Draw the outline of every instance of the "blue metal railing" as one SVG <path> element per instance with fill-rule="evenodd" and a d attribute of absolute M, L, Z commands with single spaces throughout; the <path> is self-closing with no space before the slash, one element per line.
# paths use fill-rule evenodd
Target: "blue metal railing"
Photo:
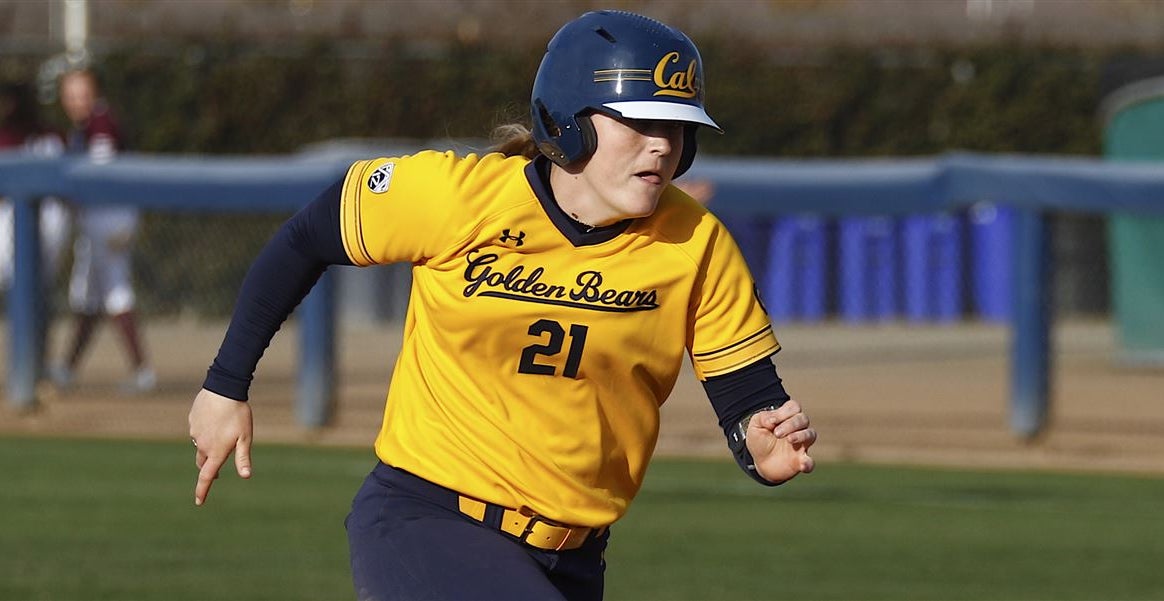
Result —
<path fill-rule="evenodd" d="M 1043 428 L 1049 404 L 1049 274 L 1051 270 L 1046 213 L 1052 211 L 1164 215 L 1164 165 L 1157 163 L 1116 163 L 1094 158 L 954 153 L 931 158 L 903 159 L 810 160 L 701 157 L 686 177 L 710 180 L 716 187 L 716 206 L 739 214 L 898 215 L 954 210 L 983 200 L 1013 207 L 1016 215 L 1015 264 L 1011 398 L 1011 428 L 1021 436 L 1031 437 Z M 34 159 L 8 153 L 0 156 L 0 194 L 15 202 L 14 221 L 16 270 L 9 305 L 8 403 L 17 409 L 35 406 L 35 325 L 41 305 L 36 198 L 58 195 L 79 203 L 116 203 L 179 212 L 295 211 L 343 174 L 353 156 L 195 157 L 124 155 L 112 164 L 95 165 L 81 159 Z M 303 304 L 298 418 L 307 426 L 327 424 L 334 395 L 334 291 L 325 277 Z M 416 147 L 385 148 L 385 156 L 415 151 Z"/>

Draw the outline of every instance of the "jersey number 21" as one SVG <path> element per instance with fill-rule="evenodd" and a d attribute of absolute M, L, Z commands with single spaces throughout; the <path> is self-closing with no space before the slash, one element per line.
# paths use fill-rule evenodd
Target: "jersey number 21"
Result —
<path fill-rule="evenodd" d="M 538 362 L 539 356 L 551 357 L 561 353 L 567 332 L 559 322 L 547 319 L 540 319 L 529 326 L 527 334 L 541 339 L 544 334 L 549 333 L 549 341 L 543 344 L 531 344 L 523 349 L 518 371 L 520 373 L 555 376 L 557 369 L 555 365 Z M 577 375 L 588 330 L 587 325 L 569 324 L 570 341 L 565 364 L 561 372 L 564 377 L 575 378 Z"/>

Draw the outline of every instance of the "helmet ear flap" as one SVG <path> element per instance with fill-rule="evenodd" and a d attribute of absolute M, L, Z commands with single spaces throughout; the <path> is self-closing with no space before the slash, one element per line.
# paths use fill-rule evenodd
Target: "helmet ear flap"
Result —
<path fill-rule="evenodd" d="M 592 123 L 588 114 L 580 114 L 571 119 L 572 123 L 561 125 L 554 118 L 547 107 L 539 99 L 533 102 L 533 128 L 539 151 L 557 164 L 564 167 L 591 156 L 597 147 L 597 137 Z"/>
<path fill-rule="evenodd" d="M 548 109 L 542 101 L 535 99 L 532 106 L 533 118 L 532 128 L 539 151 L 559 165 L 564 165 L 568 162 L 568 158 L 557 141 L 562 135 L 561 129 L 553 118 Z"/>
<path fill-rule="evenodd" d="M 542 101 L 536 99 L 533 104 L 533 133 L 540 152 L 557 164 L 563 167 L 591 156 L 597 147 L 597 136 L 588 114 L 580 114 L 568 119 L 564 125 L 558 122 Z"/>
<path fill-rule="evenodd" d="M 683 148 L 680 160 L 672 179 L 677 179 L 691 167 L 697 152 L 697 144 L 696 133 L 699 127 L 695 125 L 687 125 L 684 129 Z"/>

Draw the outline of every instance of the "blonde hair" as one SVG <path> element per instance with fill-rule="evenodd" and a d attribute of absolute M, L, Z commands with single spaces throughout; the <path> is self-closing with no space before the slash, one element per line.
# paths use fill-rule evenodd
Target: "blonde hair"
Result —
<path fill-rule="evenodd" d="M 508 157 L 521 156 L 531 160 L 540 154 L 531 132 L 524 124 L 512 123 L 495 127 L 490 136 L 491 145 L 488 151 L 500 153 Z"/>

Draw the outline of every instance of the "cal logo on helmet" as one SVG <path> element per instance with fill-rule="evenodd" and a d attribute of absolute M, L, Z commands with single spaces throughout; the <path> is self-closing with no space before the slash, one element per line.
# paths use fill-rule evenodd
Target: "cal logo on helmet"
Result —
<path fill-rule="evenodd" d="M 394 163 L 390 162 L 377 168 L 369 177 L 367 181 L 367 185 L 370 191 L 377 194 L 386 192 L 389 188 L 390 182 L 394 168 Z"/>
<path fill-rule="evenodd" d="M 685 69 L 669 69 L 670 64 L 680 63 L 680 53 L 672 51 L 666 54 L 657 63 L 652 73 L 654 84 L 660 88 L 653 96 L 673 96 L 683 98 L 694 98 L 697 94 L 698 89 L 697 74 L 697 63 L 695 59 L 690 60 Z"/>

